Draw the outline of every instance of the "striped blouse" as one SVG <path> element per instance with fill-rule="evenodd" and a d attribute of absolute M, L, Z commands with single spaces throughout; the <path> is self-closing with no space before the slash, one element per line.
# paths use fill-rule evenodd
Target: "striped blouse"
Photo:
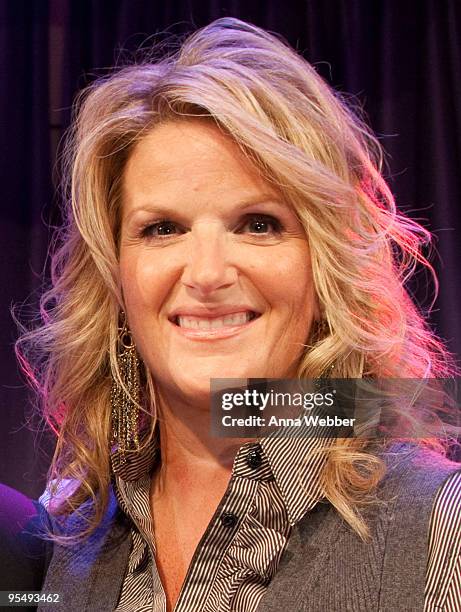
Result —
<path fill-rule="evenodd" d="M 276 572 L 294 525 L 322 498 L 319 480 L 325 457 L 308 452 L 326 444 L 324 439 L 270 437 L 244 444 L 237 453 L 228 487 L 195 552 L 175 607 L 175 612 L 254 612 Z M 166 598 L 155 561 L 155 543 L 149 499 L 150 475 L 158 459 L 157 447 L 153 444 L 122 464 L 117 450 L 111 456 L 115 480 L 115 490 L 120 507 L 131 519 L 132 548 L 116 612 L 166 612 Z M 425 612 L 439 611 L 454 612 L 461 610 L 461 472 L 456 472 L 446 481 L 437 494 L 431 514 L 425 597 Z M 456 540 L 455 555 L 448 556 L 448 543 Z"/>

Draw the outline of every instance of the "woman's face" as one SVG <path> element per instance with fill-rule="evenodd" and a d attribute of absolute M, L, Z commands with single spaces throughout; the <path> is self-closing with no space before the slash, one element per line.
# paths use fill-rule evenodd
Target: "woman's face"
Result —
<path fill-rule="evenodd" d="M 166 123 L 156 127 L 138 143 L 128 161 L 124 174 L 120 261 L 121 282 L 129 324 L 140 354 L 158 384 L 163 396 L 171 400 L 202 401 L 209 398 L 210 378 L 294 377 L 316 310 L 308 245 L 302 225 L 270 184 L 262 179 L 234 142 L 213 125 L 198 118 Z"/>

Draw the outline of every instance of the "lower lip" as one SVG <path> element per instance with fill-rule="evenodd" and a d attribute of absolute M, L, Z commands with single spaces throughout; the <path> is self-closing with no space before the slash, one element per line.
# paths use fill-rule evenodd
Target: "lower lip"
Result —
<path fill-rule="evenodd" d="M 237 325 L 213 329 L 191 329 L 182 327 L 170 322 L 178 332 L 184 337 L 195 340 L 217 340 L 232 337 L 247 329 L 261 317 L 257 317 L 242 325 Z"/>

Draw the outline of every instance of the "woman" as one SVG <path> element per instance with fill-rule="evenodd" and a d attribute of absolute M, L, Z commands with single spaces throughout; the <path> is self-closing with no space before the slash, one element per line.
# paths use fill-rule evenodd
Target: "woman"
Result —
<path fill-rule="evenodd" d="M 53 260 L 53 288 L 43 297 L 43 326 L 22 336 L 17 352 L 43 400 L 44 413 L 57 434 L 57 447 L 43 501 L 51 517 L 54 552 L 42 590 L 62 593 L 62 609 L 89 610 L 265 611 L 272 610 L 459 610 L 459 538 L 461 482 L 458 466 L 420 444 L 375 445 L 356 439 L 266 437 L 259 440 L 215 438 L 209 432 L 210 378 L 448 378 L 456 372 L 441 343 L 428 329 L 402 284 L 416 261 L 427 264 L 418 252 L 427 232 L 396 212 L 392 196 L 379 171 L 382 150 L 374 137 L 302 58 L 273 36 L 251 25 L 226 17 L 196 32 L 171 56 L 122 69 L 90 86 L 80 99 L 66 153 L 67 218 Z"/>

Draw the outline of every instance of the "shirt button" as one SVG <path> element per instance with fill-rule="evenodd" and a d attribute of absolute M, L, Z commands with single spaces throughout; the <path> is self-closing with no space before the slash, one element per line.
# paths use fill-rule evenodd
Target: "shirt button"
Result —
<path fill-rule="evenodd" d="M 221 516 L 221 523 L 224 527 L 231 528 L 235 526 L 238 520 L 237 516 L 230 512 L 226 512 L 228 513 L 223 513 Z"/>
<path fill-rule="evenodd" d="M 248 453 L 246 459 L 247 463 L 251 469 L 256 469 L 260 467 L 262 463 L 262 459 L 261 452 L 259 448 L 252 448 Z"/>

